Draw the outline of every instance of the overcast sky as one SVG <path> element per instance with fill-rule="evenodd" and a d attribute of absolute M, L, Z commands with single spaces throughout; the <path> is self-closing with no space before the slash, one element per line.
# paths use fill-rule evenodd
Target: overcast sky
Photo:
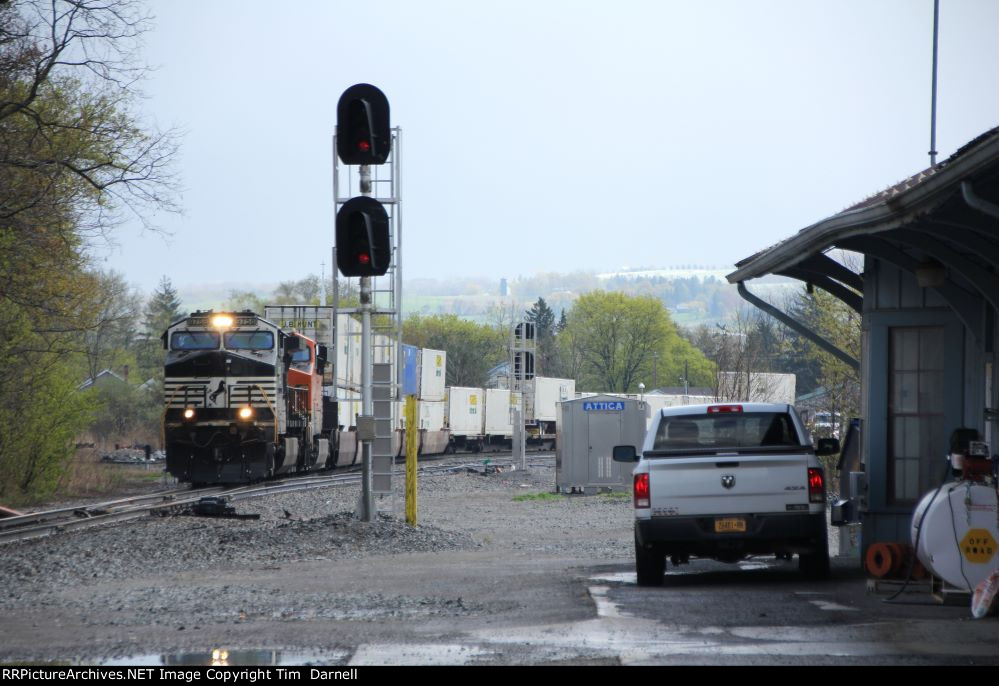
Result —
<path fill-rule="evenodd" d="M 228 282 L 274 283 L 329 269 L 334 217 L 331 140 L 339 95 L 354 82 L 374 83 L 390 98 L 393 124 L 402 127 L 404 272 L 407 277 L 481 276 L 514 278 L 542 271 L 600 270 L 685 264 L 729 265 L 928 166 L 933 2 L 929 0 L 702 0 L 526 1 L 358 1 L 151 0 L 157 22 L 147 37 L 145 58 L 158 68 L 146 85 L 145 111 L 159 126 L 185 129 L 180 167 L 185 215 L 154 217 L 169 239 L 126 225 L 102 262 L 148 293 L 165 274 L 178 286 Z M 941 0 L 937 147 L 940 161 L 976 135 L 999 124 L 999 1 Z"/>

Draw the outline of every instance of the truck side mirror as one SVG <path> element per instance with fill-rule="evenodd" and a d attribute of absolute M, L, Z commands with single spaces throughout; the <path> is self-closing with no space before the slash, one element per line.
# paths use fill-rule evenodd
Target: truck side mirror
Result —
<path fill-rule="evenodd" d="M 819 456 L 838 454 L 840 451 L 840 444 L 838 438 L 820 438 L 816 448 L 816 454 Z"/>
<path fill-rule="evenodd" d="M 612 457 L 614 462 L 637 462 L 639 458 L 638 458 L 634 445 L 621 445 L 613 447 Z"/>

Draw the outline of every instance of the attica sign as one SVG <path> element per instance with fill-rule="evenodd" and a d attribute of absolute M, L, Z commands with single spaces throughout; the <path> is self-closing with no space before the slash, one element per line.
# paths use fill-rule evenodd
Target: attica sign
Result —
<path fill-rule="evenodd" d="M 609 402 L 600 402 L 588 401 L 583 403 L 583 407 L 584 411 L 624 411 L 625 407 L 625 403 L 623 401 Z"/>

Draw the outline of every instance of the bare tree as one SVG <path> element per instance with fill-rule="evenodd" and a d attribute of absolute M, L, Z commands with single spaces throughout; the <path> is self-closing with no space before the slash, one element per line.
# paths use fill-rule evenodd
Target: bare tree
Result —
<path fill-rule="evenodd" d="M 0 198 L 0 217 L 10 221 L 47 207 L 62 215 L 77 236 L 100 234 L 108 237 L 108 230 L 129 214 L 147 225 L 150 210 L 177 210 L 177 183 L 170 166 L 177 149 L 177 131 L 162 132 L 140 125 L 133 105 L 141 94 L 138 85 L 149 69 L 136 59 L 141 36 L 149 27 L 149 17 L 141 3 L 131 0 L 16 0 L 0 5 L 0 169 L 8 186 Z"/>

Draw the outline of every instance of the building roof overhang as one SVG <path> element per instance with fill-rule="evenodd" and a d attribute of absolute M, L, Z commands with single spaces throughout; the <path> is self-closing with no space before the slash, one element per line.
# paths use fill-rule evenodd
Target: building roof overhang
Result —
<path fill-rule="evenodd" d="M 854 206 L 805 228 L 794 235 L 736 264 L 736 270 L 726 277 L 732 284 L 771 274 L 782 274 L 814 283 L 822 288 L 847 286 L 848 290 L 833 294 L 849 303 L 849 290 L 860 291 L 859 275 L 844 274 L 841 265 L 838 269 L 823 253 L 835 247 L 870 254 L 876 249 L 880 258 L 906 263 L 903 268 L 912 269 L 913 261 L 942 253 L 951 258 L 961 257 L 961 272 L 966 271 L 965 258 L 973 273 L 981 266 L 988 271 L 999 265 L 999 218 L 990 215 L 989 209 L 999 210 L 999 130 L 998 126 L 969 142 L 948 159 Z M 881 242 L 867 243 L 872 238 Z"/>

